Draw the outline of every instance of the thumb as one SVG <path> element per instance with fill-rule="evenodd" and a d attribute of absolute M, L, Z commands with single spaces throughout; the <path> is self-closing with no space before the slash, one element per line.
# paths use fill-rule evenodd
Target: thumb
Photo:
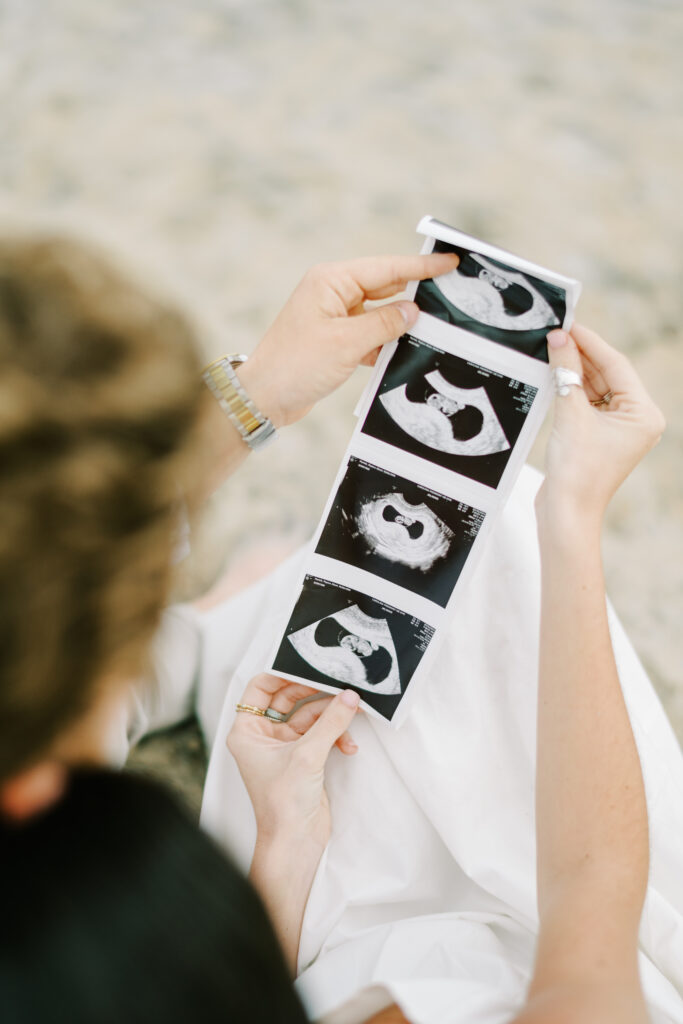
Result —
<path fill-rule="evenodd" d="M 325 710 L 302 738 L 298 742 L 300 746 L 306 749 L 311 759 L 322 767 L 326 760 L 332 747 L 348 728 L 357 710 L 360 700 L 359 696 L 354 690 L 345 690 L 333 699 Z"/>
<path fill-rule="evenodd" d="M 581 354 L 572 336 L 564 330 L 554 330 L 548 334 L 548 353 L 549 363 L 554 373 L 559 369 L 563 368 L 574 372 L 582 381 L 583 377 L 583 366 Z M 584 404 L 588 401 L 583 388 L 572 384 L 565 395 L 560 395 L 557 390 L 558 384 L 562 381 L 555 382 L 557 400 L 555 404 L 555 414 L 558 420 L 562 418 L 578 405 Z"/>
<path fill-rule="evenodd" d="M 353 348 L 359 362 L 374 349 L 398 338 L 416 322 L 420 308 L 413 302 L 402 300 L 402 301 L 381 305 L 368 312 L 345 319 L 340 325 L 340 332 L 344 341 Z"/>

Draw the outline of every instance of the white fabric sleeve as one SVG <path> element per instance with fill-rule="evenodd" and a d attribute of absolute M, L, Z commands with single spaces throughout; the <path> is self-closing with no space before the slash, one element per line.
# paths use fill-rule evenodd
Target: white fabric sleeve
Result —
<path fill-rule="evenodd" d="M 201 646 L 201 616 L 191 605 L 177 604 L 165 610 L 152 647 L 149 673 L 135 683 L 121 704 L 118 713 L 112 720 L 107 753 L 109 762 L 118 765 L 125 763 L 131 748 L 145 735 L 175 725 L 189 717 L 194 709 L 196 686 L 200 668 Z"/>

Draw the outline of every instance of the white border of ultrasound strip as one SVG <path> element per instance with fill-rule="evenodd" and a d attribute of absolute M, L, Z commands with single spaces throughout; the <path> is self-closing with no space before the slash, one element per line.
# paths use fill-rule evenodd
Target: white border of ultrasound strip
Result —
<path fill-rule="evenodd" d="M 485 242 L 449 226 L 428 215 L 421 219 L 416 229 L 417 233 L 426 236 L 426 242 L 422 251 L 428 253 L 432 251 L 436 240 L 473 250 L 483 255 L 509 265 L 520 271 L 562 288 L 567 294 L 567 313 L 563 327 L 568 328 L 572 322 L 572 313 L 578 300 L 581 290 L 581 284 L 578 280 L 572 279 Z"/>
<path fill-rule="evenodd" d="M 297 578 L 292 600 L 277 621 L 276 639 L 267 664 L 272 667 L 306 576 L 315 576 L 358 591 L 421 620 L 437 630 L 419 664 L 390 723 L 396 728 L 404 721 L 424 681 L 446 631 L 438 628 L 452 618 L 477 564 L 488 535 L 507 500 L 551 404 L 552 392 L 549 364 L 422 313 L 408 333 L 416 339 L 514 379 L 539 388 L 496 490 L 362 433 L 361 428 L 398 342 L 385 346 L 355 411 L 358 421 L 330 491 L 302 571 Z M 485 512 L 485 517 L 445 609 L 425 598 L 360 568 L 314 552 L 352 455 Z M 419 223 L 417 231 L 427 235 L 422 252 L 431 252 L 437 239 L 468 248 L 560 287 L 566 293 L 566 315 L 562 326 L 569 329 L 581 287 L 580 283 L 478 240 L 426 216 Z M 333 694 L 341 688 L 311 682 L 302 677 L 280 672 L 285 677 Z M 375 718 L 388 721 L 363 700 L 362 705 Z M 407 291 L 412 298 L 418 286 L 414 281 Z"/>

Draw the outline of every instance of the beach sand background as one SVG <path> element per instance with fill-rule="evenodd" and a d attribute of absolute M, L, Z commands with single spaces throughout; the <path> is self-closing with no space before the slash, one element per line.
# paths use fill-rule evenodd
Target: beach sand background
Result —
<path fill-rule="evenodd" d="M 418 249 L 414 226 L 425 212 L 584 282 L 578 316 L 628 353 L 667 415 L 667 436 L 624 486 L 610 510 L 604 545 L 609 591 L 679 734 L 683 738 L 683 551 L 681 279 L 683 222 L 680 54 L 683 50 L 683 7 L 654 0 L 575 0 L 570 6 L 553 0 L 405 3 L 303 0 L 52 0 L 0 0 L 0 206 L 14 215 L 47 216 L 86 228 L 96 220 L 142 263 L 164 264 L 199 310 L 210 310 L 220 329 L 206 344 L 207 354 L 251 349 L 308 266 L 321 260 Z M 247 465 L 212 500 L 180 589 L 186 596 L 210 581 L 237 547 L 274 529 L 313 528 L 352 428 L 352 409 L 367 372 L 360 370 L 354 380 Z M 196 808 L 205 764 L 200 738 L 191 725 L 145 742 L 132 758 L 135 765 L 169 779 Z M 542 437 L 531 461 L 542 464 Z"/>

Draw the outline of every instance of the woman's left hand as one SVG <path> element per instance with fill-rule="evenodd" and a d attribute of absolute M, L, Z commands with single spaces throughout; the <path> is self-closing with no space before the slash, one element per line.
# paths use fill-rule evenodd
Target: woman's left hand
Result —
<path fill-rule="evenodd" d="M 287 722 L 275 722 L 266 717 L 239 711 L 227 739 L 227 746 L 235 758 L 255 811 L 259 840 L 298 838 L 322 852 L 329 838 L 331 825 L 329 807 L 324 787 L 324 768 L 331 749 L 336 744 L 344 754 L 354 754 L 358 747 L 346 732 L 357 710 L 359 697 L 353 690 L 346 690 L 334 697 L 326 697 L 301 705 Z M 317 693 L 312 689 L 265 673 L 252 678 L 240 702 L 263 709 L 271 708 L 288 714 L 298 702 Z"/>
<path fill-rule="evenodd" d="M 546 478 L 537 498 L 538 519 L 560 526 L 570 521 L 599 525 L 608 504 L 616 490 L 646 453 L 658 442 L 665 426 L 663 415 L 647 392 L 635 370 L 626 357 L 589 329 L 575 323 L 570 333 L 556 329 L 548 335 L 548 354 L 551 367 L 572 370 L 582 379 L 582 387 L 571 386 L 555 403 L 553 426 L 546 452 Z"/>
<path fill-rule="evenodd" d="M 309 702 L 298 708 L 287 722 L 274 722 L 265 716 L 246 712 L 238 712 L 226 744 L 236 760 L 256 814 L 257 834 L 250 877 L 264 900 L 292 972 L 296 972 L 297 954 L 304 911 L 314 876 L 331 832 L 330 810 L 324 786 L 324 769 L 331 750 L 335 744 L 345 753 L 355 753 L 357 747 L 346 733 L 359 704 L 359 696 L 351 689 L 334 696 Z M 315 690 L 264 673 L 252 679 L 240 702 L 264 710 L 269 708 L 288 714 L 301 699 L 317 694 Z"/>

